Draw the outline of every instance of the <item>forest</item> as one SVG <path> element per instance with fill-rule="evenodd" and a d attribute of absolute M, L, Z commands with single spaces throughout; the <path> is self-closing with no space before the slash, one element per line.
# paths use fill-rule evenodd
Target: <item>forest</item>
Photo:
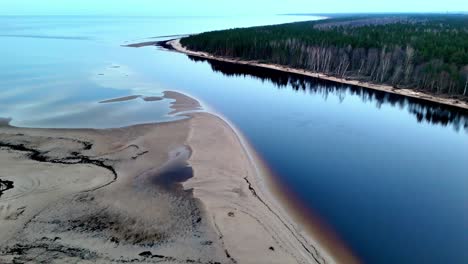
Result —
<path fill-rule="evenodd" d="M 366 15 L 332 18 L 317 21 L 299 22 L 278 25 L 231 29 L 202 33 L 181 39 L 181 44 L 192 50 L 203 51 L 218 56 L 277 64 L 290 67 L 303 69 L 343 78 L 390 85 L 396 88 L 408 88 L 453 97 L 464 97 L 468 95 L 468 15 L 454 15 Z"/>

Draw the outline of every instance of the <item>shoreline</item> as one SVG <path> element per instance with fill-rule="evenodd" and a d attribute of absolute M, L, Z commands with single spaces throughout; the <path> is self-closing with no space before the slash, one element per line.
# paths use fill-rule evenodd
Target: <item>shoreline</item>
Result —
<path fill-rule="evenodd" d="M 89 262 L 130 260 L 136 263 L 170 262 L 223 263 L 336 263 L 333 254 L 321 247 L 320 242 L 305 236 L 295 221 L 286 212 L 286 206 L 274 197 L 274 191 L 267 188 L 268 177 L 262 177 L 256 162 L 260 161 L 246 141 L 222 117 L 206 112 L 198 112 L 200 105 L 195 99 L 176 92 L 164 92 L 164 98 L 174 100 L 171 104 L 174 113 L 189 118 L 165 123 L 144 124 L 112 129 L 60 129 L 22 128 L 9 126 L 7 120 L 0 128 L 0 164 L 9 169 L 0 175 L 2 180 L 11 181 L 13 188 L 4 191 L 0 199 L 0 242 L 1 262 L 25 261 L 40 254 L 40 261 L 81 259 Z"/>
<path fill-rule="evenodd" d="M 253 61 L 240 60 L 215 56 L 205 52 L 192 51 L 182 46 L 179 38 L 166 41 L 161 42 L 143 43 L 146 45 L 139 45 L 133 47 L 142 47 L 148 45 L 160 45 L 164 48 L 168 48 L 177 52 L 196 57 L 218 61 L 264 68 L 311 77 L 338 83 L 351 85 L 394 94 L 418 99 L 431 102 L 459 108 L 464 110 L 468 110 L 468 102 L 455 99 L 447 98 L 410 89 L 397 88 L 387 85 L 374 84 L 372 83 L 335 77 L 320 73 L 315 73 L 310 71 L 292 68 L 284 66 L 272 64 L 261 63 Z"/>
<path fill-rule="evenodd" d="M 302 202 L 294 198 L 294 193 L 289 189 L 278 181 L 278 175 L 268 167 L 268 163 L 259 156 L 240 130 L 232 123 L 220 114 L 216 113 L 216 117 L 220 119 L 237 135 L 237 139 L 244 149 L 256 173 L 256 177 L 252 177 L 249 182 L 257 192 L 267 197 L 264 201 L 267 205 L 275 210 L 284 221 L 283 225 L 287 226 L 296 232 L 298 239 L 312 246 L 312 250 L 322 259 L 314 259 L 319 263 L 323 264 L 336 263 L 356 264 L 360 262 L 357 256 L 354 255 L 350 248 L 347 247 L 331 227 L 320 219 L 312 212 L 302 204 Z"/>

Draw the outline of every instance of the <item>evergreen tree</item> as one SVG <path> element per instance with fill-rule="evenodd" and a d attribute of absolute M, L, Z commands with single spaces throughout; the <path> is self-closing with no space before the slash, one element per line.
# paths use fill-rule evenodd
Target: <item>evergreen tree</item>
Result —
<path fill-rule="evenodd" d="M 203 51 L 218 56 L 265 62 L 309 70 L 339 77 L 392 85 L 397 88 L 410 88 L 451 95 L 467 95 L 468 41 L 468 15 L 394 15 L 392 16 L 363 16 L 284 24 L 280 25 L 245 28 L 208 32 L 183 38 L 181 44 L 192 50 Z"/>

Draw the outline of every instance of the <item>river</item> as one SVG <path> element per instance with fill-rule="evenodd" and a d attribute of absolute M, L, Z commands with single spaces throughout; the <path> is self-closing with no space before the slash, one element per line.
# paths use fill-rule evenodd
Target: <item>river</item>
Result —
<path fill-rule="evenodd" d="M 302 209 L 324 222 L 351 251 L 365 263 L 468 263 L 468 113 L 457 109 L 390 94 L 268 70 L 216 62 L 202 61 L 154 47 L 130 48 L 121 46 L 131 43 L 163 39 L 166 35 L 187 34 L 226 28 L 282 23 L 317 18 L 301 16 L 224 17 L 0 17 L 0 117 L 11 117 L 13 125 L 31 127 L 88 127 L 97 128 L 116 127 L 148 122 L 173 120 L 166 102 L 148 102 L 140 99 L 103 104 L 99 101 L 132 95 L 157 96 L 166 90 L 182 91 L 202 101 L 205 108 L 223 116 L 238 128 L 269 167 L 278 183 L 285 186 Z"/>

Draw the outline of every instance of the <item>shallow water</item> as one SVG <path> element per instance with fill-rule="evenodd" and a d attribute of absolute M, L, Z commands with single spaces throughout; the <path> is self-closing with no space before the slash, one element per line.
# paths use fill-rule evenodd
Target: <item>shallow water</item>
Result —
<path fill-rule="evenodd" d="M 13 125 L 39 127 L 115 127 L 147 122 L 172 120 L 179 117 L 170 116 L 169 101 L 146 101 L 141 98 L 113 103 L 98 103 L 105 100 L 133 95 L 158 96 L 165 90 L 179 90 L 202 100 L 206 108 L 219 112 L 239 128 L 277 176 L 278 180 L 292 191 L 303 205 L 333 228 L 344 243 L 365 263 L 468 263 L 468 142 L 467 113 L 455 109 L 384 93 L 266 70 L 193 60 L 182 54 L 160 50 L 155 47 L 127 48 L 120 45 L 153 40 L 148 37 L 191 33 L 240 26 L 259 25 L 309 19 L 305 17 L 274 16 L 270 17 L 164 17 L 0 17 L 1 58 L 0 65 L 0 117 L 11 117 Z"/>

